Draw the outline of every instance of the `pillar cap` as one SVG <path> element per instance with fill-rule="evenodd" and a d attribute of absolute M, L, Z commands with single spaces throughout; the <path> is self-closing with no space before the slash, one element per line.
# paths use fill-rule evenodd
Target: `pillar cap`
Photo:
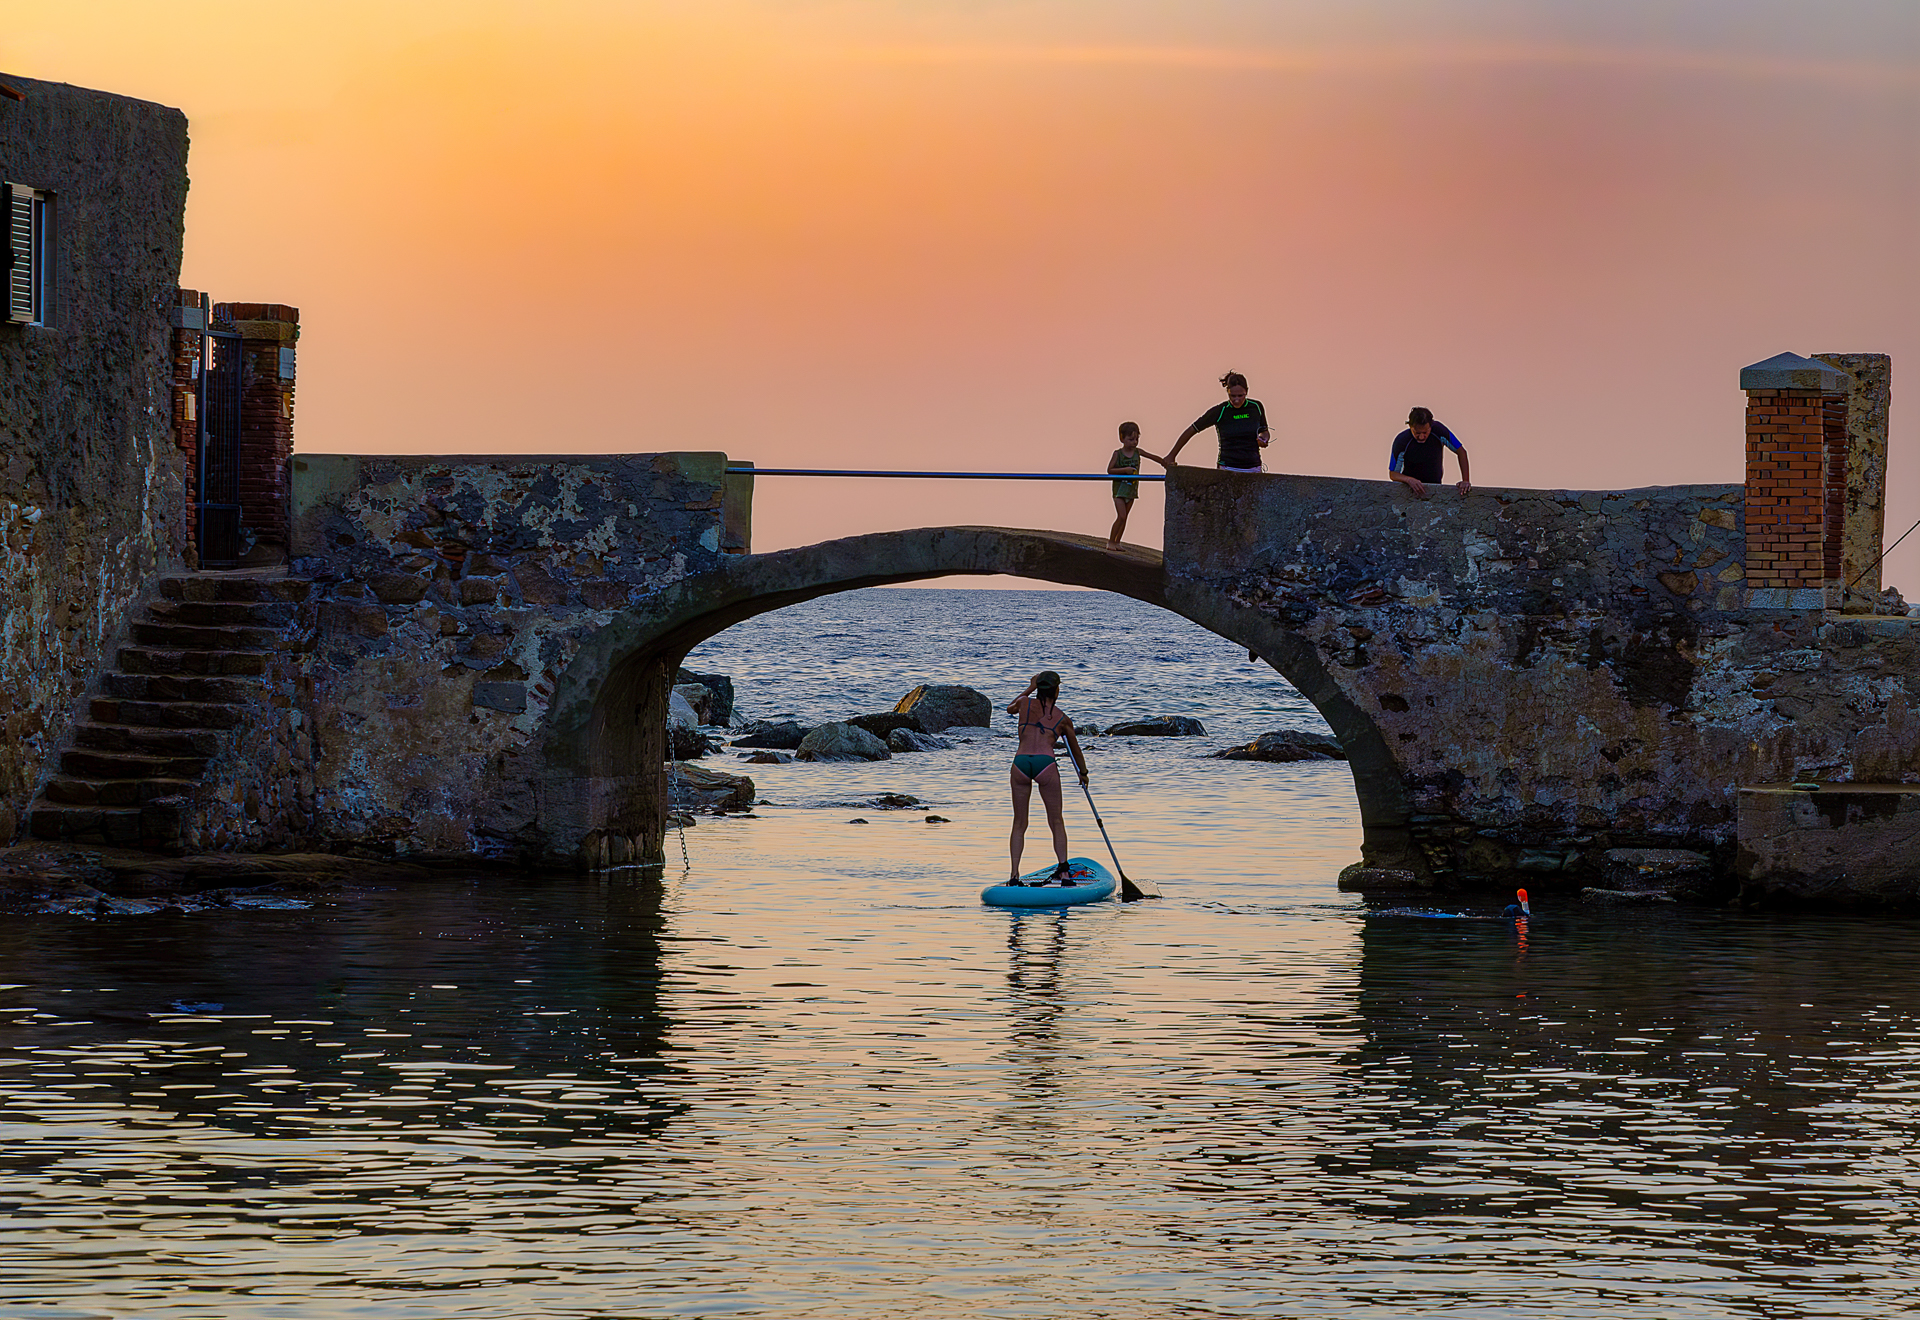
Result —
<path fill-rule="evenodd" d="M 1851 376 L 1827 363 L 1788 352 L 1784 352 L 1741 369 L 1739 382 L 1741 390 L 1811 390 L 1826 393 L 1846 393 L 1854 383 Z"/>

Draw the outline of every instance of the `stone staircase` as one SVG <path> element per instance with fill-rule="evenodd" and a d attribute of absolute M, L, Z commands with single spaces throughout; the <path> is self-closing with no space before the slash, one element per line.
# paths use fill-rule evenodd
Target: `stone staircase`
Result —
<path fill-rule="evenodd" d="M 192 801 L 210 762 L 237 747 L 260 697 L 269 660 L 311 584 L 303 579 L 209 572 L 162 578 L 111 670 L 102 676 L 98 694 L 85 699 L 69 746 L 29 813 L 29 830 L 35 839 L 180 852 Z"/>

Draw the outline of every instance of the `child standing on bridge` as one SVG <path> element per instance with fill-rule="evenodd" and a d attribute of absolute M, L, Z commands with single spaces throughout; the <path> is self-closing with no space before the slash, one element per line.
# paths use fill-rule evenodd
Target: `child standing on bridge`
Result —
<path fill-rule="evenodd" d="M 1116 475 L 1132 473 L 1136 478 L 1141 466 L 1140 429 L 1136 423 L 1129 421 L 1120 424 L 1118 433 L 1121 447 L 1115 450 L 1109 461 L 1107 472 Z M 1132 505 L 1138 496 L 1138 480 L 1115 480 L 1111 485 L 1117 516 L 1110 533 L 1107 549 L 1118 551 Z"/>

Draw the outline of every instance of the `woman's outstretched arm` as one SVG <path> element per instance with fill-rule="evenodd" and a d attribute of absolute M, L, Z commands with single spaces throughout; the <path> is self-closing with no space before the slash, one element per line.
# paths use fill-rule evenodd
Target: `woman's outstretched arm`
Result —
<path fill-rule="evenodd" d="M 1077 734 L 1071 718 L 1063 715 L 1062 732 L 1069 746 L 1079 773 L 1080 782 L 1085 785 L 1088 781 L 1088 773 L 1086 757 L 1077 739 Z"/>

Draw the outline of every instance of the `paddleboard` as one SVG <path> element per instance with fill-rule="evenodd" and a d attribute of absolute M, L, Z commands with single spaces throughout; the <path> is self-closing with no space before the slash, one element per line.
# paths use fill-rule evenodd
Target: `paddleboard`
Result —
<path fill-rule="evenodd" d="M 1114 875 L 1098 862 L 1083 856 L 1069 860 L 1069 876 L 1075 883 L 1065 886 L 1054 883 L 1038 884 L 1052 875 L 1055 865 L 1051 864 L 1022 878 L 1033 883 L 1018 887 L 1005 882 L 989 886 L 980 893 L 982 902 L 993 906 L 1031 908 L 1065 906 L 1104 900 L 1114 894 L 1117 883 Z"/>

